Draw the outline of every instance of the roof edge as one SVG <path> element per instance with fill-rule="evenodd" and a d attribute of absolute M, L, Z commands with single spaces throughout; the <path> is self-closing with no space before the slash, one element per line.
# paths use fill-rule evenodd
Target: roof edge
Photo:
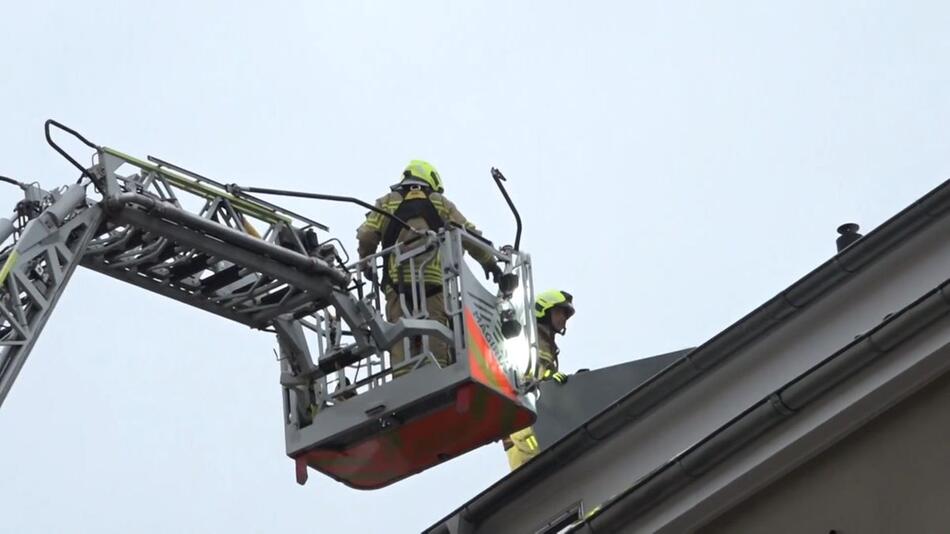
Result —
<path fill-rule="evenodd" d="M 787 419 L 824 395 L 835 385 L 852 376 L 871 363 L 917 335 L 926 327 L 950 313 L 950 300 L 947 293 L 950 282 L 948 278 L 943 282 L 882 322 L 754 404 L 716 430 L 636 482 L 633 486 L 606 502 L 574 529 L 589 523 L 592 532 L 609 531 L 648 509 L 690 482 L 697 479 L 756 439 L 763 433 Z"/>

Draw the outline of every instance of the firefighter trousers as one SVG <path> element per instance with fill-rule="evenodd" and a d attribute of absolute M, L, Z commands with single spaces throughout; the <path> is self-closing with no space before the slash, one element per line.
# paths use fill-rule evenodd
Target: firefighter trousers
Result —
<path fill-rule="evenodd" d="M 538 454 L 539 448 L 537 440 L 532 427 L 527 427 L 510 435 L 507 440 L 503 441 L 506 451 L 510 468 L 513 471 Z"/>
<path fill-rule="evenodd" d="M 415 336 L 405 339 L 399 340 L 390 347 L 390 367 L 395 367 L 406 360 L 406 349 L 408 344 L 411 356 L 419 354 L 423 351 L 423 336 Z M 449 317 L 445 310 L 443 293 L 440 288 L 436 291 L 431 290 L 424 296 L 425 310 L 429 319 L 438 321 L 449 327 Z M 451 361 L 449 344 L 443 340 L 434 336 L 427 337 L 429 350 L 440 365 L 445 367 Z M 400 295 L 394 289 L 390 289 L 385 292 L 386 304 L 386 318 L 390 323 L 404 317 L 404 311 L 400 301 Z M 407 309 L 414 315 L 418 318 L 418 314 L 413 308 L 412 294 L 403 294 Z M 410 367 L 406 366 L 394 372 L 394 376 L 400 376 L 410 371 Z"/>

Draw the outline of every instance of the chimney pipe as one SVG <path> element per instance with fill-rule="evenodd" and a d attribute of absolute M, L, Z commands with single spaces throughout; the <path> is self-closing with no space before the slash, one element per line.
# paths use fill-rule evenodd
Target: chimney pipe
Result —
<path fill-rule="evenodd" d="M 837 230 L 840 235 L 836 238 L 837 251 L 840 252 L 861 238 L 862 234 L 858 233 L 859 225 L 855 223 L 845 223 L 838 227 Z"/>

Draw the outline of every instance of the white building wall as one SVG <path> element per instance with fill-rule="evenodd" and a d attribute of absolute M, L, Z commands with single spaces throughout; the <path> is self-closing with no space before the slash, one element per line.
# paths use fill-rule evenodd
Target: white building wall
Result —
<path fill-rule="evenodd" d="M 864 427 L 701 529 L 703 534 L 750 533 L 854 533 L 947 532 L 950 527 L 950 373 L 885 413 Z"/>

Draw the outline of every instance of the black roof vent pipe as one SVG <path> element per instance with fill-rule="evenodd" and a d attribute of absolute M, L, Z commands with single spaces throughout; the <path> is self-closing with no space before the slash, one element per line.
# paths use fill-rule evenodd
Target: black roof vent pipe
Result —
<path fill-rule="evenodd" d="M 838 227 L 837 231 L 840 235 L 836 238 L 837 251 L 840 252 L 861 238 L 862 234 L 858 233 L 859 225 L 855 223 L 845 223 Z"/>

